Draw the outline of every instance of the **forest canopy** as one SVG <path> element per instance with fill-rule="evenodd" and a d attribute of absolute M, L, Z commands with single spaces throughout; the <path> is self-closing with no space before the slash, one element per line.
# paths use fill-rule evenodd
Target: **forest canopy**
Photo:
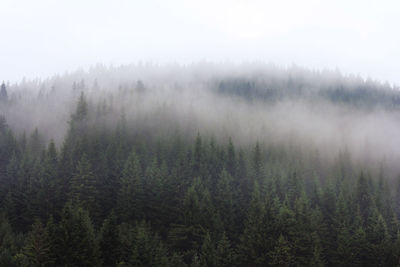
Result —
<path fill-rule="evenodd" d="M 220 64 L 200 63 L 186 66 L 141 64 L 116 67 L 96 66 L 87 71 L 82 70 L 42 80 L 24 80 L 16 84 L 2 83 L 0 94 L 0 266 L 397 266 L 400 260 L 400 166 L 400 140 L 400 92 L 398 87 L 333 71 L 312 71 L 295 66 L 285 69 L 265 64 Z"/>

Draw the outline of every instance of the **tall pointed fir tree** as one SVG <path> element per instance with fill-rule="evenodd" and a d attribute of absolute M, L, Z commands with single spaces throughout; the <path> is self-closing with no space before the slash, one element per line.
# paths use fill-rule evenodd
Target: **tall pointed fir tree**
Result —
<path fill-rule="evenodd" d="M 70 202 L 66 204 L 63 210 L 61 220 L 58 226 L 57 235 L 57 239 L 59 240 L 58 247 L 58 260 L 55 265 L 62 266 L 98 266 L 100 265 L 98 245 L 95 235 L 94 228 L 89 216 L 88 212 L 83 209 L 76 204 Z"/>
<path fill-rule="evenodd" d="M 121 219 L 125 222 L 133 222 L 136 220 L 140 220 L 144 218 L 144 212 L 143 207 L 144 203 L 143 180 L 143 176 L 139 159 L 135 151 L 133 150 L 127 159 L 124 167 L 120 181 L 120 188 L 118 196 L 118 213 Z"/>
<path fill-rule="evenodd" d="M 24 254 L 28 259 L 30 267 L 31 266 L 43 267 L 50 266 L 54 266 L 55 260 L 55 255 L 52 254 L 51 243 L 50 237 L 46 229 L 38 219 L 32 224 L 32 231 L 29 233 L 26 244 L 24 248 Z"/>
<path fill-rule="evenodd" d="M 87 157 L 85 153 L 84 153 L 78 163 L 76 169 L 75 173 L 71 180 L 71 186 L 70 197 L 73 202 L 77 203 L 88 210 L 90 214 L 93 219 L 98 220 L 99 209 L 97 201 L 98 197 L 97 181 L 92 170 L 92 166 Z"/>

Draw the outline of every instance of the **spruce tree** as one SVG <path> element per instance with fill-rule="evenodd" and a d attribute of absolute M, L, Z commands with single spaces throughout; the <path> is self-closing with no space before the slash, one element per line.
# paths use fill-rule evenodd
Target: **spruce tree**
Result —
<path fill-rule="evenodd" d="M 100 231 L 99 246 L 100 253 L 103 265 L 104 266 L 115 266 L 119 262 L 120 254 L 120 246 L 121 246 L 119 238 L 118 230 L 117 219 L 113 211 L 112 211 L 108 217 L 104 221 Z"/>
<path fill-rule="evenodd" d="M 219 241 L 217 242 L 216 247 L 216 256 L 215 254 L 216 260 L 216 266 L 223 267 L 237 266 L 237 259 L 236 254 L 231 244 L 224 231 Z"/>
<path fill-rule="evenodd" d="M 1 83 L 0 96 L 0 102 L 6 103 L 8 100 L 8 94 L 6 88 L 6 84 L 5 86 L 4 80 L 2 84 Z"/>
<path fill-rule="evenodd" d="M 66 266 L 100 266 L 100 260 L 98 246 L 94 231 L 94 228 L 87 211 L 75 204 L 68 202 L 63 210 L 61 220 L 58 227 L 59 245 L 58 249 L 59 265 Z"/>
<path fill-rule="evenodd" d="M 51 241 L 47 230 L 37 218 L 32 226 L 32 230 L 29 234 L 27 239 L 27 243 L 24 248 L 24 253 L 28 259 L 30 266 L 35 266 L 39 267 L 52 266 L 54 265 L 54 255 L 52 255 L 51 245 Z"/>
<path fill-rule="evenodd" d="M 71 184 L 70 186 L 71 190 L 70 195 L 70 199 L 79 204 L 86 209 L 87 209 L 93 218 L 98 219 L 99 211 L 98 203 L 97 202 L 98 196 L 97 181 L 92 169 L 92 166 L 88 159 L 86 154 L 83 154 L 77 165 L 75 173 L 71 180 Z"/>
<path fill-rule="evenodd" d="M 210 233 L 207 232 L 207 233 L 204 238 L 203 243 L 201 247 L 199 255 L 200 255 L 200 261 L 202 266 L 212 267 L 217 266 L 216 263 L 216 253 L 214 243 L 211 239 Z"/>
<path fill-rule="evenodd" d="M 125 162 L 125 164 L 120 181 L 120 189 L 118 195 L 118 213 L 124 222 L 130 222 L 134 222 L 132 221 L 143 219 L 144 215 L 144 202 L 143 181 L 142 172 L 138 156 L 136 154 L 133 150 Z"/>

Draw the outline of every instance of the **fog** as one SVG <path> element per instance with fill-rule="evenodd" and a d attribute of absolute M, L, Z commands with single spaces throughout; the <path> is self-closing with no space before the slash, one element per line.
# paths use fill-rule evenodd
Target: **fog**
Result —
<path fill-rule="evenodd" d="M 80 93 L 84 92 L 90 107 L 91 125 L 113 129 L 123 113 L 131 130 L 143 132 L 155 137 L 179 133 L 190 138 L 198 134 L 214 137 L 217 141 L 226 142 L 228 136 L 238 145 L 253 145 L 257 142 L 267 146 L 296 146 L 306 153 L 318 151 L 321 158 L 330 161 L 334 160 L 341 151 L 349 151 L 356 162 L 372 168 L 384 163 L 389 171 L 395 173 L 400 171 L 397 163 L 400 159 L 400 115 L 396 100 L 400 95 L 397 88 L 355 76 L 325 71 L 317 72 L 295 66 L 284 68 L 256 63 L 242 64 L 213 64 L 204 62 L 185 66 L 176 64 L 164 65 L 139 64 L 116 67 L 96 66 L 87 71 L 80 70 L 44 80 L 23 81 L 7 86 L 8 102 L 1 104 L 0 109 L 10 126 L 18 136 L 29 135 L 37 128 L 46 142 L 53 138 L 60 147 L 67 132 L 71 115 L 75 110 Z M 338 96 L 357 93 L 355 102 L 328 97 L 330 92 L 336 92 L 337 88 L 342 88 Z M 250 87 L 242 89 L 243 84 Z M 390 106 L 387 99 L 393 102 Z"/>
<path fill-rule="evenodd" d="M 51 0 L 1 0 L 0 33 L 3 40 L 0 51 L 0 80 L 16 82 L 25 77 L 32 79 L 36 77 L 44 78 L 56 73 L 74 70 L 79 67 L 88 68 L 97 62 L 118 65 L 142 60 L 158 63 L 177 62 L 187 64 L 205 59 L 215 62 L 231 61 L 236 62 L 260 60 L 289 67 L 293 62 L 314 69 L 330 68 L 374 78 L 399 84 L 399 52 L 400 38 L 397 33 L 400 22 L 400 7 L 398 1 L 391 0 L 377 1 L 346 1 L 342 0 L 330 2 L 310 0 L 299 1 L 291 0 L 278 1 L 246 0 L 189 1 L 177 0 L 164 1 L 156 0 L 141 1 L 119 0 L 112 1 L 104 0 L 60 0 L 56 2 Z"/>

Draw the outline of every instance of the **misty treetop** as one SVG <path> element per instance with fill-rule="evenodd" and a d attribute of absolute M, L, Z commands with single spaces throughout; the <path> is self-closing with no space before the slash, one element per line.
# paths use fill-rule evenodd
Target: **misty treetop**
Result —
<path fill-rule="evenodd" d="M 400 262 L 400 184 L 396 135 L 400 130 L 397 122 L 399 93 L 396 88 L 351 76 L 345 77 L 335 72 L 312 72 L 296 67 L 285 70 L 265 65 L 215 65 L 206 63 L 190 66 L 157 66 L 141 65 L 113 68 L 98 66 L 87 72 L 80 71 L 42 81 L 23 81 L 18 84 L 1 86 L 0 99 L 0 266 L 398 266 Z"/>

